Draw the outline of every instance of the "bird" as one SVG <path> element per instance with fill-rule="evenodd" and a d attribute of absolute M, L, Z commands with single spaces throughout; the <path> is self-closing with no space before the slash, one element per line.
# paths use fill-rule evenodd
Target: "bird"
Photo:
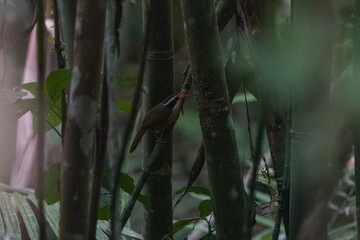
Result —
<path fill-rule="evenodd" d="M 172 123 L 176 121 L 179 115 L 180 111 L 182 107 L 182 103 L 184 98 L 189 97 L 186 95 L 186 91 L 180 91 L 179 93 L 171 95 L 166 98 L 160 103 L 156 105 L 151 109 L 149 111 L 146 115 L 144 119 L 141 127 L 138 131 L 134 139 L 130 148 L 130 154 L 134 151 L 139 143 L 143 135 L 149 130 L 161 131 L 163 130 Z"/>

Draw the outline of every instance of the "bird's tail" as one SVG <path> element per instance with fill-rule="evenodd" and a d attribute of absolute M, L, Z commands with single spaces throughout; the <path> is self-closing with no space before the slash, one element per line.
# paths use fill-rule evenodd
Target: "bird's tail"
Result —
<path fill-rule="evenodd" d="M 147 129 L 143 128 L 140 128 L 140 129 L 137 134 L 135 138 L 132 143 L 130 150 L 130 153 L 132 153 L 136 148 L 145 132 L 146 132 Z"/>

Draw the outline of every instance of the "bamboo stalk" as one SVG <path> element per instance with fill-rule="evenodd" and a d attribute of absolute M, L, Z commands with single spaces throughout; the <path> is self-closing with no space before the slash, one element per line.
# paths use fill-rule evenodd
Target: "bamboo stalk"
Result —
<path fill-rule="evenodd" d="M 360 142 L 358 126 L 356 126 L 353 134 L 354 142 L 354 149 L 355 171 L 355 185 L 356 205 L 356 209 L 357 231 L 357 239 L 360 239 Z M 359 82 L 360 72 L 360 43 L 359 45 L 360 37 L 360 0 L 354 0 L 354 33 L 353 37 L 354 49 L 353 75 L 354 81 L 357 84 L 354 86 L 359 86 L 358 82 Z M 356 87 L 356 94 L 358 94 L 359 87 Z M 356 116 L 355 119 L 359 119 Z"/>
<path fill-rule="evenodd" d="M 240 174 L 240 168 L 233 127 L 232 116 L 229 99 L 224 70 L 222 66 L 219 33 L 216 21 L 215 9 L 213 1 L 200 0 L 196 1 L 186 0 L 182 0 L 181 5 L 184 22 L 185 34 L 189 48 L 189 52 L 195 97 L 201 124 L 210 183 L 215 217 L 217 224 L 217 235 L 218 239 L 241 239 L 242 235 L 239 229 L 243 223 L 242 215 L 245 207 L 245 195 Z"/>
<path fill-rule="evenodd" d="M 146 52 L 146 66 L 144 74 L 144 82 L 148 89 L 148 94 L 145 95 L 143 103 L 145 111 L 148 111 L 168 96 L 174 93 L 174 58 L 172 0 L 151 0 L 144 2 L 143 8 L 152 13 L 152 17 L 149 21 L 145 18 L 147 29 L 149 36 L 149 43 Z M 143 228 L 143 234 L 144 240 L 160 239 L 164 236 L 172 231 L 172 139 L 172 131 L 169 131 L 167 135 L 162 137 L 162 141 L 166 142 L 163 151 L 158 155 L 157 162 L 158 164 L 156 170 L 152 171 L 146 183 L 144 191 L 149 197 L 152 213 L 144 209 Z M 146 167 L 148 160 L 151 155 L 158 140 L 155 132 L 149 131 L 143 136 L 143 166 Z"/>
<path fill-rule="evenodd" d="M 109 113 L 108 112 L 108 87 L 106 79 L 106 70 L 103 79 L 101 99 L 100 113 L 96 131 L 96 143 L 95 150 L 96 148 L 93 170 L 93 176 L 91 189 L 90 208 L 89 233 L 88 240 L 96 240 L 96 236 L 98 215 L 98 211 L 101 191 L 103 170 L 104 169 L 106 152 L 107 148 L 107 138 Z M 106 59 L 104 65 L 104 69 L 106 69 Z"/>
<path fill-rule="evenodd" d="M 40 240 L 46 240 L 46 231 L 45 233 L 46 225 L 44 211 L 44 185 L 43 181 L 45 138 L 45 88 L 44 90 L 45 82 L 45 41 L 44 43 L 45 35 L 44 8 L 42 0 L 38 0 L 37 3 L 37 69 L 38 93 L 37 97 L 38 99 L 38 118 L 37 127 L 38 131 L 37 144 L 36 154 L 37 164 L 37 180 L 38 198 L 39 216 Z"/>

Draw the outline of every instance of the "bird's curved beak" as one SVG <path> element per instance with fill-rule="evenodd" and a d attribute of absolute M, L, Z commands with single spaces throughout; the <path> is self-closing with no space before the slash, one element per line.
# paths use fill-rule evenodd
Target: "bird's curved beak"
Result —
<path fill-rule="evenodd" d="M 182 99 L 187 97 L 190 96 L 185 94 L 188 92 L 184 91 L 181 91 L 177 94 L 178 98 L 178 99 Z"/>

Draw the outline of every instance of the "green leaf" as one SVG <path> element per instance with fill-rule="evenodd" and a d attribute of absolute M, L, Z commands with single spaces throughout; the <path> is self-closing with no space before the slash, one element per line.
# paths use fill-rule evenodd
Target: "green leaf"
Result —
<path fill-rule="evenodd" d="M 208 188 L 200 186 L 192 186 L 188 191 L 188 192 L 192 192 L 192 193 L 204 195 L 211 196 L 210 191 Z M 176 196 L 184 192 L 186 188 L 186 186 L 183 187 L 177 191 L 176 190 L 175 196 Z"/>
<path fill-rule="evenodd" d="M 50 99 L 51 99 L 54 104 L 61 96 L 61 91 L 65 88 L 69 86 L 71 81 L 71 71 L 67 69 L 61 69 L 53 71 L 49 74 L 46 80 L 45 84 L 46 90 Z"/>
<path fill-rule="evenodd" d="M 115 80 L 117 84 L 124 86 L 127 86 L 132 87 L 137 86 L 137 78 L 128 78 L 117 76 Z"/>
<path fill-rule="evenodd" d="M 61 119 L 61 109 L 58 105 L 62 104 L 60 103 L 61 99 L 58 99 L 57 103 L 53 105 L 49 106 L 47 105 L 45 108 L 45 131 L 51 130 L 61 124 L 62 120 Z M 36 135 L 37 132 L 37 120 L 38 118 L 37 113 L 37 109 L 33 110 L 32 109 L 33 117 L 33 130 Z"/>
<path fill-rule="evenodd" d="M 259 191 L 267 193 L 268 192 L 272 190 L 272 188 L 271 184 L 265 182 L 259 181 L 257 180 L 255 183 L 255 189 Z"/>
<path fill-rule="evenodd" d="M 245 97 L 244 93 L 238 93 L 235 97 L 233 101 L 233 104 L 238 103 L 244 103 L 245 101 Z M 254 102 L 258 101 L 257 100 L 251 93 L 247 92 L 246 94 L 247 98 L 247 102 L 249 103 Z"/>
<path fill-rule="evenodd" d="M 99 207 L 98 210 L 98 220 L 109 220 L 110 216 L 110 205 L 106 205 L 102 207 Z"/>
<path fill-rule="evenodd" d="M 131 195 L 135 187 L 134 180 L 132 177 L 127 174 L 123 172 L 121 172 L 120 179 L 120 187 L 122 190 L 130 195 Z M 150 206 L 150 199 L 148 195 L 146 195 L 140 194 L 137 200 L 139 202 L 144 206 L 147 211 L 152 212 L 152 210 Z M 104 179 L 110 180 L 110 177 L 111 173 L 110 169 L 106 168 L 103 172 L 104 176 Z M 105 188 L 103 190 L 107 191 Z"/>
<path fill-rule="evenodd" d="M 29 111 L 36 111 L 37 107 L 37 101 L 34 99 L 20 99 L 15 102 L 14 102 L 12 106 L 15 108 L 16 112 L 16 117 L 19 118 Z"/>
<path fill-rule="evenodd" d="M 38 93 L 38 83 L 36 82 L 29 82 L 31 83 L 26 83 L 21 85 L 21 89 L 22 88 L 28 91 L 36 97 Z"/>
<path fill-rule="evenodd" d="M 190 224 L 202 219 L 203 218 L 190 218 L 186 219 L 180 220 L 174 223 L 173 224 L 173 232 L 172 232 L 173 234 L 177 232 L 185 227 Z"/>
<path fill-rule="evenodd" d="M 198 209 L 199 207 L 199 216 L 202 217 L 206 217 L 210 215 L 213 211 L 213 208 L 212 203 L 210 199 L 206 200 L 205 200 L 200 203 Z"/>
<path fill-rule="evenodd" d="M 132 177 L 125 173 L 121 172 L 120 183 L 120 188 L 124 191 L 130 195 L 131 195 L 135 187 L 134 183 L 134 179 Z M 138 201 L 143 204 L 143 206 L 148 210 L 146 211 L 152 212 L 152 210 L 150 206 L 150 200 L 148 195 L 146 195 L 140 194 L 137 200 Z"/>
<path fill-rule="evenodd" d="M 49 42 L 53 42 L 55 40 L 54 37 L 50 36 L 47 38 L 48 43 Z"/>
<path fill-rule="evenodd" d="M 44 196 L 45 200 L 48 205 L 51 205 L 59 201 L 60 199 L 59 191 L 60 177 L 61 164 L 59 163 L 54 163 L 56 164 L 51 165 L 49 169 L 45 171 L 44 172 Z M 36 189 L 35 194 L 35 195 L 38 199 L 38 189 Z"/>
<path fill-rule="evenodd" d="M 130 113 L 132 109 L 131 103 L 130 103 L 126 101 L 121 100 L 117 102 L 117 107 L 118 109 L 127 113 Z"/>

